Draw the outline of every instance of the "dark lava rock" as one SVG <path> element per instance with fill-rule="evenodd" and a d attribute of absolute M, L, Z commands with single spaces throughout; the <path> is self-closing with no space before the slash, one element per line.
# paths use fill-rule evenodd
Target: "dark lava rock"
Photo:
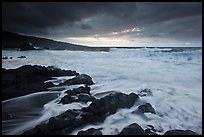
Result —
<path fill-rule="evenodd" d="M 59 76 L 72 76 L 77 75 L 79 74 L 74 71 L 68 70 L 62 70 L 58 68 L 55 68 L 51 66 L 47 67 L 35 65 L 34 66 L 28 65 L 24 65 L 26 66 L 22 66 L 16 69 L 11 69 L 5 70 L 7 69 L 2 68 L 2 91 L 3 91 L 2 95 L 2 99 L 4 100 L 19 96 L 20 96 L 36 92 L 43 91 L 47 90 L 47 88 L 54 86 L 51 82 L 44 83 L 45 79 L 46 80 L 52 79 L 52 77 Z"/>
<path fill-rule="evenodd" d="M 80 93 L 82 94 L 78 94 L 74 96 L 67 95 L 62 98 L 59 103 L 66 104 L 68 104 L 74 102 L 86 102 L 95 100 L 95 98 L 94 97 L 89 95 L 90 94 L 86 94 Z"/>
<path fill-rule="evenodd" d="M 151 125 L 147 125 L 148 127 L 149 128 L 145 129 L 145 134 L 148 135 L 159 135 L 155 133 L 157 131 L 153 128 L 155 127 Z"/>
<path fill-rule="evenodd" d="M 165 135 L 198 135 L 196 133 L 190 130 L 180 130 L 176 129 L 174 130 L 168 130 L 168 131 L 163 134 Z"/>
<path fill-rule="evenodd" d="M 90 105 L 88 108 L 84 108 L 84 111 L 89 113 L 89 112 L 93 113 L 96 117 L 98 119 L 100 117 L 105 116 L 110 114 L 114 114 L 117 110 L 119 108 L 130 108 L 135 102 L 139 97 L 139 96 L 133 93 L 132 93 L 128 95 L 121 93 L 116 93 L 114 94 L 110 94 L 102 98 L 94 100 Z M 86 117 L 87 116 L 83 117 L 86 118 Z M 91 118 L 90 120 L 92 120 Z"/>
<path fill-rule="evenodd" d="M 26 58 L 26 56 L 18 56 L 20 57 L 16 57 L 19 58 Z"/>
<path fill-rule="evenodd" d="M 95 100 L 95 97 L 91 96 L 90 89 L 91 88 L 86 85 L 85 87 L 81 86 L 78 88 L 77 88 L 70 90 L 66 90 L 68 91 L 64 92 L 68 94 L 62 98 L 59 103 L 68 104 L 68 103 L 77 102 L 86 102 Z"/>
<path fill-rule="evenodd" d="M 145 129 L 145 135 L 159 135 L 157 134 L 153 131 L 150 129 Z"/>
<path fill-rule="evenodd" d="M 90 93 L 90 89 L 92 89 L 86 85 L 85 87 L 83 86 L 79 86 L 81 87 L 70 90 L 65 91 L 65 93 L 67 93 L 69 95 L 74 95 L 78 94 L 83 93 L 91 95 Z"/>
<path fill-rule="evenodd" d="M 2 57 L 2 59 L 12 59 L 12 57 L 9 57 L 6 56 Z"/>
<path fill-rule="evenodd" d="M 3 59 L 8 59 L 8 57 L 6 56 L 4 57 L 1 58 Z"/>
<path fill-rule="evenodd" d="M 100 129 L 91 128 L 85 131 L 79 131 L 77 135 L 102 135 L 102 132 L 100 131 L 101 127 Z"/>
<path fill-rule="evenodd" d="M 145 135 L 145 131 L 143 130 L 141 126 L 140 126 L 136 123 L 132 123 L 134 124 L 129 125 L 122 130 L 118 135 Z"/>
<path fill-rule="evenodd" d="M 135 102 L 139 97 L 136 94 L 132 93 L 128 95 L 121 93 L 117 93 L 115 94 L 111 94 L 104 97 L 103 98 L 94 100 L 87 108 L 83 108 L 79 110 L 74 110 L 76 109 L 71 110 L 67 110 L 67 111 L 55 117 L 49 119 L 49 122 L 45 125 L 46 129 L 40 129 L 36 127 L 30 130 L 23 133 L 24 134 L 44 134 L 52 135 L 56 134 L 61 135 L 66 135 L 68 134 L 75 129 L 75 128 L 80 127 L 86 124 L 96 122 L 101 122 L 109 115 L 113 114 L 120 108 L 129 108 L 133 106 Z"/>
<path fill-rule="evenodd" d="M 154 109 L 150 103 L 145 103 L 147 104 L 141 105 L 137 108 L 143 113 L 145 113 L 149 112 L 155 114 L 156 114 L 155 110 Z"/>
<path fill-rule="evenodd" d="M 32 43 L 26 42 L 24 42 L 20 47 L 20 51 L 34 50 L 36 49 L 32 46 Z"/>
<path fill-rule="evenodd" d="M 82 84 L 91 85 L 95 83 L 93 82 L 91 77 L 85 74 L 81 74 L 77 76 L 64 82 L 64 83 L 59 84 L 59 86 L 68 85 L 73 85 Z"/>
<path fill-rule="evenodd" d="M 140 91 L 139 96 L 142 96 L 140 97 L 145 96 L 152 96 L 152 94 L 151 89 L 144 89 Z"/>

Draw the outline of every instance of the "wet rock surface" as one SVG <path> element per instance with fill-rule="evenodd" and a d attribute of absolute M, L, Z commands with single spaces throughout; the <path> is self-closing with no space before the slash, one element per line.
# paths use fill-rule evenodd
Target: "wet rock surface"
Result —
<path fill-rule="evenodd" d="M 102 131 L 101 133 L 100 129 L 91 128 L 85 131 L 79 131 L 77 135 L 102 135 Z"/>
<path fill-rule="evenodd" d="M 190 130 L 180 130 L 177 129 L 173 130 L 169 130 L 164 133 L 164 135 L 198 135 L 196 133 Z"/>
<path fill-rule="evenodd" d="M 99 122 L 103 122 L 104 119 L 109 115 L 113 114 L 120 108 L 129 108 L 134 105 L 135 101 L 139 98 L 136 94 L 132 93 L 128 95 L 126 94 L 121 93 L 117 93 L 115 94 L 111 94 L 104 97 L 100 99 L 95 99 L 88 107 L 77 110 L 76 109 L 68 110 L 62 114 L 55 117 L 50 118 L 48 123 L 46 124 L 41 125 L 23 133 L 24 134 L 48 134 L 53 135 L 55 134 L 64 135 L 68 134 L 73 130 L 78 127 L 80 127 L 86 124 L 90 123 Z M 44 128 L 39 128 L 39 126 L 42 127 Z"/>
<path fill-rule="evenodd" d="M 134 123 L 132 124 L 131 124 L 124 128 L 118 135 L 145 135 L 145 132 L 142 127 L 137 124 L 138 123 Z"/>
<path fill-rule="evenodd" d="M 86 85 L 85 87 L 83 86 L 78 87 L 80 88 L 73 88 L 75 89 L 65 91 L 65 93 L 68 95 L 66 95 L 62 98 L 61 99 L 59 103 L 66 104 L 68 104 L 74 102 L 85 102 L 85 103 L 89 101 L 94 101 L 96 98 L 92 96 L 91 95 L 90 90 L 91 88 Z"/>
<path fill-rule="evenodd" d="M 142 97 L 143 96 L 152 96 L 153 95 L 151 89 L 146 89 L 148 88 L 141 90 L 138 95 Z"/>
<path fill-rule="evenodd" d="M 75 71 L 67 70 L 62 70 L 58 68 L 51 66 L 46 67 L 37 65 L 33 66 L 29 65 L 25 65 L 16 69 L 6 69 L 2 68 L 2 78 L 3 100 L 28 94 L 40 91 L 44 91 L 51 87 L 63 88 L 59 86 L 66 86 L 82 84 L 84 85 L 77 88 L 71 89 L 64 92 L 66 95 L 58 100 L 58 103 L 62 105 L 71 103 L 76 102 L 81 102 L 86 103 L 90 101 L 91 103 L 89 106 L 81 109 L 68 109 L 63 113 L 57 116 L 51 118 L 45 123 L 40 124 L 31 129 L 26 131 L 21 134 L 26 135 L 69 135 L 74 129 L 81 128 L 89 124 L 102 123 L 109 115 L 114 114 L 120 109 L 125 108 L 131 108 L 140 97 L 152 95 L 152 91 L 149 89 L 144 89 L 139 92 L 139 94 L 132 93 L 128 94 L 125 94 L 118 91 L 109 91 L 101 93 L 95 94 L 102 97 L 100 99 L 96 99 L 91 93 L 91 89 L 90 85 L 94 84 L 94 83 L 91 77 L 85 74 L 80 74 Z M 145 130 L 139 125 L 133 121 L 133 123 L 125 127 L 118 135 L 158 135 L 159 131 L 155 130 L 153 125 L 149 125 Z M 150 103 L 146 103 L 139 106 L 135 114 L 151 113 L 156 114 L 155 110 Z M 196 133 L 190 130 L 182 130 L 177 129 L 173 130 L 165 131 L 164 135 L 196 135 Z M 58 85 L 54 85 L 53 83 L 49 82 L 44 82 L 58 76 L 76 76 Z M 102 135 L 101 128 L 96 129 L 94 128 L 90 128 L 84 131 L 83 130 L 79 131 L 77 135 Z"/>
<path fill-rule="evenodd" d="M 93 82 L 91 77 L 85 74 L 81 74 L 79 75 L 74 78 L 68 80 L 63 83 L 60 83 L 59 86 L 68 85 L 66 86 L 73 85 L 82 84 L 91 85 L 95 83 Z"/>
<path fill-rule="evenodd" d="M 137 108 L 143 113 L 147 113 L 149 112 L 155 114 L 156 114 L 155 110 L 150 103 L 145 103 L 147 104 L 141 105 Z"/>
<path fill-rule="evenodd" d="M 76 71 L 66 70 L 62 70 L 58 68 L 56 68 L 52 66 L 45 67 L 43 66 L 33 65 L 35 66 L 29 65 L 24 65 L 26 66 L 22 66 L 16 69 L 6 69 L 2 68 L 2 99 L 4 100 L 32 93 L 40 91 L 44 91 L 48 89 L 47 88 L 54 86 L 51 82 L 44 83 L 46 82 L 43 81 L 48 80 L 53 78 L 51 77 L 60 76 L 75 76 L 79 75 Z"/>

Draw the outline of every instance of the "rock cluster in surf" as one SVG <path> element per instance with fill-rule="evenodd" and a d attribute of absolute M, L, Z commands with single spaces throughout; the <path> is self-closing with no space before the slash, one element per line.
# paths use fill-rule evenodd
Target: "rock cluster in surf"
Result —
<path fill-rule="evenodd" d="M 45 91 L 50 87 L 54 86 L 53 83 L 49 82 L 45 82 L 47 83 L 43 82 L 50 79 L 52 79 L 52 77 L 61 76 L 76 76 L 80 74 L 75 71 L 67 70 L 62 70 L 58 68 L 56 68 L 52 66 L 44 67 L 46 66 L 33 65 L 35 66 L 29 65 L 24 65 L 26 66 L 22 66 L 16 69 L 6 69 L 2 68 L 2 92 L 3 90 L 2 96 L 2 100 L 5 100 L 16 97 L 29 94 L 32 93 L 41 91 Z"/>
<path fill-rule="evenodd" d="M 152 96 L 152 91 L 148 89 L 141 90 L 138 94 L 133 93 L 127 94 L 116 92 L 111 93 L 99 99 L 95 98 L 91 93 L 91 88 L 88 86 L 94 84 L 91 77 L 85 74 L 80 74 L 75 71 L 67 70 L 63 70 L 50 66 L 50 67 L 25 65 L 16 69 L 11 69 L 7 70 L 2 67 L 2 78 L 3 100 L 7 99 L 28 94 L 38 91 L 47 90 L 48 87 L 56 86 L 49 82 L 43 82 L 57 76 L 76 76 L 73 78 L 65 81 L 57 86 L 67 86 L 71 85 L 84 84 L 84 86 L 65 91 L 66 95 L 59 100 L 58 104 L 68 104 L 74 102 L 85 102 L 83 103 L 91 102 L 89 106 L 81 109 L 68 109 L 63 113 L 55 117 L 50 118 L 47 123 L 40 124 L 33 128 L 22 133 L 24 135 L 67 135 L 77 128 L 80 128 L 89 124 L 97 123 L 103 122 L 107 116 L 111 115 L 116 113 L 118 109 L 124 108 L 128 108 L 132 107 L 139 98 L 145 96 Z M 151 124 L 148 128 L 144 129 L 139 125 L 133 121 L 133 123 L 125 127 L 118 135 L 157 135 L 156 131 L 157 132 Z M 156 114 L 156 111 L 150 103 L 146 103 L 139 106 L 133 113 L 149 113 Z M 90 128 L 88 129 L 79 131 L 77 135 L 102 135 L 102 128 Z M 174 130 L 165 131 L 164 135 L 192 135 L 197 134 L 190 130 L 180 130 L 176 129 Z"/>

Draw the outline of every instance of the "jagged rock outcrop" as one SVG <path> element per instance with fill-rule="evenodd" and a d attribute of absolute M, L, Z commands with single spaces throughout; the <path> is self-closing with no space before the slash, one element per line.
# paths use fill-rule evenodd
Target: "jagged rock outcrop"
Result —
<path fill-rule="evenodd" d="M 119 93 L 114 93 L 116 94 L 111 94 L 104 97 L 103 98 L 94 100 L 88 107 L 80 109 L 81 110 L 72 109 L 74 110 L 68 110 L 62 114 L 55 117 L 50 118 L 48 123 L 46 124 L 39 125 L 34 128 L 23 133 L 24 135 L 33 134 L 46 135 L 44 134 L 53 135 L 57 135 L 55 134 L 62 135 L 66 135 L 70 133 L 73 130 L 78 127 L 80 127 L 86 124 L 96 122 L 101 122 L 109 115 L 113 114 L 120 108 L 129 108 L 134 105 L 135 101 L 139 98 L 136 94 L 132 93 L 128 95 L 127 94 Z"/>
<path fill-rule="evenodd" d="M 76 76 L 80 74 L 75 71 L 67 70 L 62 70 L 58 68 L 56 68 L 52 66 L 44 67 L 46 66 L 33 65 L 35 66 L 29 65 L 25 65 L 15 69 L 6 69 L 2 68 L 2 93 L 3 91 L 2 98 L 4 100 L 9 99 L 15 97 L 24 95 L 40 91 L 44 91 L 48 89 L 47 88 L 54 86 L 51 82 L 45 82 L 47 83 L 43 82 L 50 79 L 52 79 L 52 77 L 61 76 Z"/>
<path fill-rule="evenodd" d="M 67 86 L 72 85 L 82 84 L 91 85 L 95 83 L 93 82 L 91 77 L 85 74 L 81 74 L 77 76 L 64 82 L 65 83 L 60 83 L 59 86 L 67 85 L 69 85 Z"/>
<path fill-rule="evenodd" d="M 79 88 L 73 88 L 75 89 L 65 91 L 65 93 L 68 95 L 66 95 L 62 98 L 61 99 L 59 103 L 66 104 L 74 102 L 86 102 L 95 100 L 95 97 L 91 96 L 90 90 L 92 89 L 86 85 L 85 84 L 85 88 L 84 86 L 77 87 Z"/>

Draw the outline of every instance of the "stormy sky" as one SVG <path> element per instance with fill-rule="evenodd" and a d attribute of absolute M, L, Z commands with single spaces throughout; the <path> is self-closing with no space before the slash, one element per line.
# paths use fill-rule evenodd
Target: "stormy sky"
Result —
<path fill-rule="evenodd" d="M 75 2 L 77 3 L 71 2 L 4 2 L 2 5 L 2 29 L 5 30 L 22 34 L 43 37 L 61 41 L 91 46 L 121 46 L 138 47 L 142 46 L 151 47 L 160 46 L 164 47 L 179 46 L 186 46 L 184 47 L 193 46 L 202 46 L 202 2 L 124 2 Z"/>

